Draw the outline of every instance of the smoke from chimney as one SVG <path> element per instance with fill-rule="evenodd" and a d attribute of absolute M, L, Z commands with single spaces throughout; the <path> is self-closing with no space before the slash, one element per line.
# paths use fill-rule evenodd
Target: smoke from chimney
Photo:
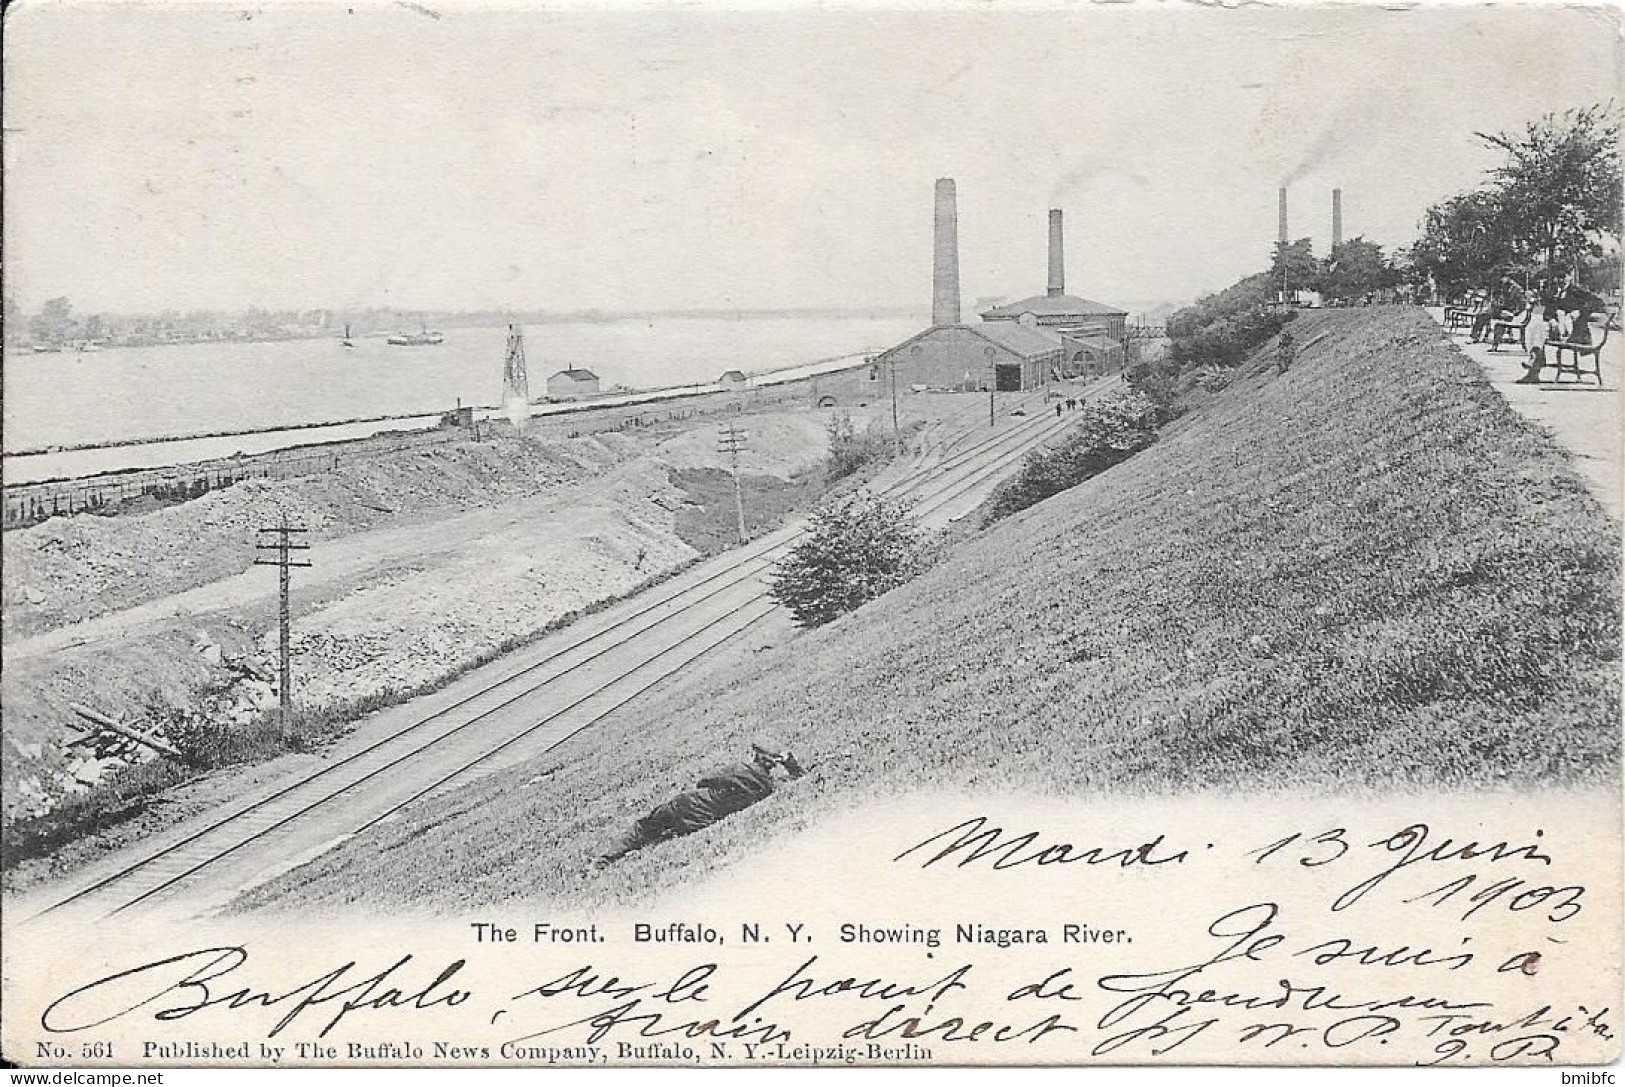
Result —
<path fill-rule="evenodd" d="M 1278 191 L 1278 240 L 1284 246 L 1289 244 L 1287 206 L 1287 188 L 1283 186 Z"/>
<path fill-rule="evenodd" d="M 1065 293 L 1064 280 L 1063 217 L 1062 209 L 1050 209 L 1049 214 L 1048 270 L 1047 294 L 1051 297 L 1059 297 Z"/>
<path fill-rule="evenodd" d="M 1334 248 L 1341 244 L 1343 236 L 1341 199 L 1341 188 L 1333 188 L 1332 193 L 1332 244 Z"/>
<path fill-rule="evenodd" d="M 950 326 L 960 324 L 960 292 L 957 232 L 956 189 L 954 179 L 945 178 L 936 180 L 935 191 L 933 293 L 933 326 Z"/>

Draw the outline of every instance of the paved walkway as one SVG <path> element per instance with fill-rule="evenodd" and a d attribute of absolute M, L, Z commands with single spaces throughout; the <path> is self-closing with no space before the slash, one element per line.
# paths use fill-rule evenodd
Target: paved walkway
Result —
<path fill-rule="evenodd" d="M 1523 375 L 1525 356 L 1513 345 L 1492 353 L 1487 345 L 1471 343 L 1464 330 L 1452 337 L 1461 350 L 1479 365 L 1489 382 L 1518 414 L 1544 426 L 1573 457 L 1575 466 L 1596 498 L 1617 521 L 1625 520 L 1625 474 L 1622 470 L 1622 457 L 1625 453 L 1625 401 L 1622 397 L 1625 352 L 1619 332 L 1612 332 L 1601 354 L 1602 386 L 1597 385 L 1589 378 L 1579 385 L 1570 377 L 1560 384 L 1547 380 L 1538 385 L 1518 385 L 1515 380 Z M 1428 310 L 1442 324 L 1442 309 Z M 1552 369 L 1543 372 L 1550 379 Z"/>

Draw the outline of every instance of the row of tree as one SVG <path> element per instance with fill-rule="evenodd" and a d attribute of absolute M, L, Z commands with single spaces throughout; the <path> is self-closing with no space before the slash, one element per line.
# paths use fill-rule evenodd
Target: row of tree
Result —
<path fill-rule="evenodd" d="M 330 310 L 271 310 L 255 308 L 239 311 L 168 311 L 152 314 L 85 313 L 77 311 L 66 296 L 47 299 L 35 313 L 27 313 L 9 296 L 4 301 L 5 338 L 8 344 L 59 347 L 75 343 L 142 344 L 228 339 L 272 339 L 333 334 L 341 325 L 339 316 Z M 388 327 L 405 327 L 399 320 Z"/>
<path fill-rule="evenodd" d="M 1315 258 L 1310 239 L 1302 238 L 1287 244 L 1277 243 L 1272 251 L 1270 269 L 1261 285 L 1267 291 L 1294 295 L 1302 291 L 1314 292 L 1327 302 L 1348 303 L 1384 298 L 1408 281 L 1404 263 L 1384 254 L 1382 246 L 1361 236 L 1339 242 L 1325 259 Z"/>
<path fill-rule="evenodd" d="M 1274 245 L 1268 276 L 1236 284 L 1256 294 L 1313 291 L 1332 303 L 1387 297 L 1396 292 L 1406 296 L 1457 295 L 1468 289 L 1490 285 L 1509 274 L 1528 282 L 1541 275 L 1575 272 L 1583 283 L 1603 290 L 1617 286 L 1620 272 L 1619 245 L 1624 200 L 1619 149 L 1620 114 L 1612 102 L 1543 116 L 1517 132 L 1475 133 L 1480 140 L 1503 154 L 1481 186 L 1431 206 L 1422 218 L 1418 240 L 1389 257 L 1378 244 L 1359 236 L 1339 244 L 1323 259 L 1315 257 L 1309 238 Z"/>
<path fill-rule="evenodd" d="M 1168 332 L 1188 355 L 1222 355 L 1207 361 L 1233 365 L 1235 352 L 1260 337 L 1219 335 L 1217 343 L 1195 343 L 1205 329 L 1217 336 L 1220 322 L 1257 322 L 1256 311 L 1278 300 L 1292 300 L 1312 291 L 1329 303 L 1453 296 L 1469 288 L 1490 285 L 1509 273 L 1528 282 L 1539 275 L 1575 271 L 1583 283 L 1606 290 L 1618 286 L 1622 203 L 1618 110 L 1609 103 L 1545 116 L 1512 133 L 1476 133 L 1480 140 L 1504 154 L 1480 187 L 1435 204 L 1425 212 L 1417 241 L 1389 256 L 1378 243 L 1360 236 L 1341 242 L 1324 258 L 1317 257 L 1308 238 L 1273 245 L 1268 270 L 1252 275 L 1172 316 Z"/>
<path fill-rule="evenodd" d="M 1521 132 L 1475 133 L 1481 141 L 1503 153 L 1502 161 L 1489 170 L 1484 185 L 1431 206 L 1424 217 L 1420 236 L 1408 253 L 1409 276 L 1419 285 L 1430 280 L 1440 293 L 1453 296 L 1468 288 L 1487 286 L 1507 273 L 1528 281 L 1537 275 L 1575 272 L 1584 284 L 1606 290 L 1618 286 L 1622 204 L 1621 161 L 1619 151 L 1620 113 L 1613 101 L 1543 117 L 1527 124 Z"/>

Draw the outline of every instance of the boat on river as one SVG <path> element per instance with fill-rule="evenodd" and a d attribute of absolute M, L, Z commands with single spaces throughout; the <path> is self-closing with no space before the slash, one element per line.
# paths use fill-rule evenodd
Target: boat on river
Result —
<path fill-rule="evenodd" d="M 428 331 L 425 323 L 419 333 L 400 333 L 387 337 L 386 343 L 395 346 L 426 346 L 442 344 L 445 340 L 441 333 Z"/>

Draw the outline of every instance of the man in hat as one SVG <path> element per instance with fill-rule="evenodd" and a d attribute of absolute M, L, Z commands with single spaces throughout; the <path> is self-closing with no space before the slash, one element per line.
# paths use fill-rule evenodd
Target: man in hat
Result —
<path fill-rule="evenodd" d="M 775 751 L 753 743 L 751 759 L 716 770 L 702 778 L 694 788 L 662 804 L 636 822 L 632 829 L 595 862 L 601 865 L 608 864 L 638 849 L 697 831 L 729 815 L 764 799 L 775 790 L 773 770 L 781 766 L 790 781 L 806 773 L 792 753 Z"/>
<path fill-rule="evenodd" d="M 1604 311 L 1605 303 L 1599 295 L 1579 285 L 1575 272 L 1571 271 L 1560 281 L 1544 280 L 1539 295 L 1542 310 L 1539 325 L 1531 320 L 1530 357 L 1525 373 L 1515 383 L 1538 384 L 1542 368 L 1547 364 L 1546 344 L 1558 342 L 1590 344 L 1592 336 L 1590 325 L 1593 316 Z"/>

